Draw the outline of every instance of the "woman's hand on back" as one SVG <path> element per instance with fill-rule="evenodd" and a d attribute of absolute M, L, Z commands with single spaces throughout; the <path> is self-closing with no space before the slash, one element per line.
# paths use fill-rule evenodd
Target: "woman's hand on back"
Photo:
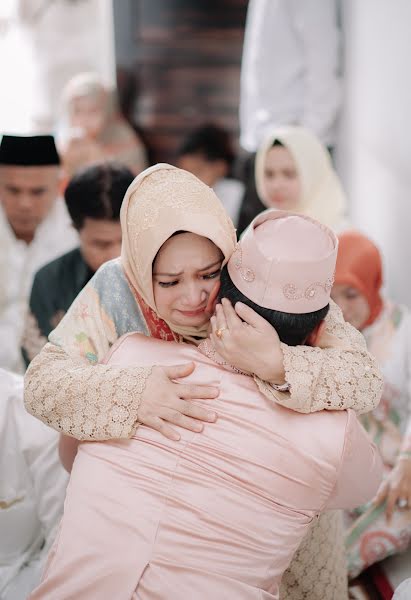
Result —
<path fill-rule="evenodd" d="M 263 318 L 245 304 L 237 302 L 234 309 L 228 299 L 222 299 L 222 304 L 216 305 L 216 314 L 211 319 L 212 334 L 211 339 L 215 348 L 221 357 L 229 364 L 243 371 L 254 374 L 262 380 L 280 385 L 285 383 L 284 359 L 278 335 L 274 328 Z M 216 334 L 220 329 L 220 335 Z"/>
<path fill-rule="evenodd" d="M 143 424 L 158 431 L 169 439 L 178 441 L 180 437 L 179 433 L 170 424 L 176 425 L 195 432 L 201 432 L 203 428 L 202 422 L 214 422 L 218 417 L 212 409 L 208 410 L 190 401 L 196 399 L 215 399 L 219 393 L 219 389 L 211 386 L 177 383 L 173 381 L 185 377 L 192 373 L 195 367 L 193 363 L 167 367 L 154 366 L 147 380 L 145 389 L 141 396 L 141 402 L 138 411 L 138 421 Z"/>

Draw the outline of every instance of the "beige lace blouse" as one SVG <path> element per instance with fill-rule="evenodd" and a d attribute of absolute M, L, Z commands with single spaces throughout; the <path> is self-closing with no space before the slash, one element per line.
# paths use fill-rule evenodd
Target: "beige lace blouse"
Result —
<path fill-rule="evenodd" d="M 121 368 L 99 364 L 115 341 L 122 335 L 133 330 L 148 335 L 147 327 L 117 260 L 104 264 L 77 298 L 56 329 L 50 334 L 49 342 L 31 364 L 25 377 L 25 403 L 29 412 L 53 428 L 80 440 L 99 440 L 131 437 L 138 424 L 138 410 L 142 393 L 152 369 L 133 367 Z M 303 412 L 331 409 L 352 408 L 359 412 L 369 411 L 377 405 L 381 393 L 382 381 L 378 367 L 366 348 L 363 336 L 343 320 L 340 310 L 333 303 L 326 320 L 327 331 L 346 341 L 346 348 L 322 349 L 303 346 L 293 347 L 283 346 L 286 377 L 292 388 L 289 393 L 278 393 L 264 382 L 257 380 L 262 393 L 287 407 Z"/>

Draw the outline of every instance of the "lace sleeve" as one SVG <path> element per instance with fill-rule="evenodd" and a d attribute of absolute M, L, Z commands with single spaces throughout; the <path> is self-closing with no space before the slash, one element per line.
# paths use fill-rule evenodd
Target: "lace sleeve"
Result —
<path fill-rule="evenodd" d="M 146 332 L 137 306 L 117 264 L 113 261 L 102 266 L 75 300 L 62 320 L 49 337 L 50 341 L 34 359 L 27 370 L 25 378 L 25 401 L 27 410 L 46 424 L 63 433 L 81 440 L 97 440 L 131 437 L 137 425 L 137 414 L 141 398 L 150 369 L 137 367 L 122 368 L 99 364 L 119 337 L 129 331 Z"/>
<path fill-rule="evenodd" d="M 342 341 L 341 347 L 323 349 L 305 346 L 292 347 L 282 344 L 286 380 L 290 385 L 290 393 L 278 393 L 268 384 L 256 378 L 260 391 L 278 403 L 298 412 L 308 413 L 323 410 L 341 410 L 352 408 L 358 413 L 368 412 L 376 407 L 381 397 L 383 381 L 377 362 L 368 352 L 362 334 L 345 321 L 340 310 L 335 303 L 330 302 L 330 310 L 326 320 L 326 331 Z"/>
<path fill-rule="evenodd" d="M 55 429 L 79 440 L 104 440 L 114 438 L 130 438 L 137 425 L 139 404 L 147 379 L 151 372 L 151 367 L 122 368 L 106 365 L 87 365 L 81 360 L 76 360 L 68 356 L 64 350 L 52 344 L 48 343 L 31 363 L 25 377 L 25 404 L 28 411 L 48 425 Z"/>

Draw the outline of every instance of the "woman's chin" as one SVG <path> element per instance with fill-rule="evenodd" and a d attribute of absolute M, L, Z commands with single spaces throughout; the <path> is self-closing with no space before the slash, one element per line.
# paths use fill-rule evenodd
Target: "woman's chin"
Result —
<path fill-rule="evenodd" d="M 209 322 L 209 316 L 204 310 L 201 314 L 193 315 L 186 314 L 179 312 L 174 316 L 173 320 L 175 324 L 180 326 L 197 327 L 201 328 L 202 327 Z"/>

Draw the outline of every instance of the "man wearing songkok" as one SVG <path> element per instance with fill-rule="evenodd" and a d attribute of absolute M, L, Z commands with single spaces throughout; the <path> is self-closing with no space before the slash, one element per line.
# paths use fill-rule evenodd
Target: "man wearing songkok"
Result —
<path fill-rule="evenodd" d="M 216 337 L 223 339 L 230 322 L 218 323 L 218 328 L 197 346 L 149 338 L 132 332 L 119 340 L 111 350 L 105 362 L 114 365 L 152 364 L 168 365 L 193 361 L 197 366 L 190 378 L 191 383 L 216 385 L 221 391 L 213 406 L 220 417 L 214 424 L 205 426 L 201 436 L 180 428 L 180 442 L 170 440 L 142 425 L 131 439 L 80 444 L 72 472 L 59 538 L 51 551 L 45 576 L 30 600 L 63 598 L 145 600 L 156 598 L 203 600 L 208 597 L 218 600 L 278 600 L 281 578 L 308 529 L 322 511 L 354 507 L 374 495 L 381 480 L 382 466 L 378 452 L 351 410 L 300 414 L 271 402 L 259 390 L 253 378 L 226 363 L 216 350 Z M 270 210 L 256 217 L 221 274 L 220 297 L 248 304 L 275 327 L 281 340 L 288 345 L 317 344 L 328 309 L 338 244 L 335 233 L 309 217 Z M 178 245 L 178 235 L 168 240 Z"/>
<path fill-rule="evenodd" d="M 29 307 L 24 329 L 22 344 L 23 357 L 27 365 L 36 356 L 47 342 L 48 335 L 58 324 L 74 300 L 89 280 L 102 264 L 119 256 L 121 248 L 120 208 L 127 189 L 134 179 L 133 173 L 126 167 L 114 162 L 101 162 L 79 171 L 70 181 L 64 192 L 65 202 L 74 227 L 79 233 L 80 246 L 45 265 L 35 274 L 29 301 Z"/>
<path fill-rule="evenodd" d="M 0 352 L 0 367 L 16 371 L 22 370 L 22 362 L 20 348 L 23 325 L 30 291 L 34 274 L 44 264 L 77 245 L 77 235 L 70 222 L 63 200 L 59 196 L 60 174 L 60 161 L 53 137 L 49 135 L 33 136 L 14 136 L 4 135 L 0 144 L 0 279 L 1 283 L 0 296 L 0 334 L 2 341 Z"/>
<path fill-rule="evenodd" d="M 47 554 L 55 535 L 57 527 L 63 511 L 63 504 L 68 477 L 60 463 L 57 450 L 58 434 L 27 413 L 23 401 L 23 376 L 0 369 L 0 600 L 24 600 L 39 581 Z"/>

